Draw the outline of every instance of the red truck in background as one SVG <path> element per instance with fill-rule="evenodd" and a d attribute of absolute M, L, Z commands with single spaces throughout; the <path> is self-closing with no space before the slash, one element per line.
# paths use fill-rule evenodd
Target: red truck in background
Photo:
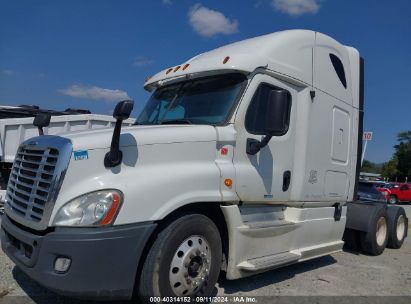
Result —
<path fill-rule="evenodd" d="M 411 202 L 411 185 L 407 183 L 394 183 L 392 184 L 386 184 L 385 186 L 376 188 L 385 196 L 385 197 L 390 204 L 396 204 L 399 202 Z"/>

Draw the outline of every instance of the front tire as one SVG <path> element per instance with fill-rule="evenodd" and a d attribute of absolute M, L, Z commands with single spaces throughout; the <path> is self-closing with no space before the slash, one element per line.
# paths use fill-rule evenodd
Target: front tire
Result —
<path fill-rule="evenodd" d="M 172 222 L 158 234 L 148 254 L 143 266 L 138 289 L 139 295 L 144 302 L 147 302 L 148 297 L 181 296 L 210 296 L 218 279 L 222 258 L 222 248 L 220 235 L 217 227 L 208 217 L 198 214 L 190 214 L 183 216 Z"/>

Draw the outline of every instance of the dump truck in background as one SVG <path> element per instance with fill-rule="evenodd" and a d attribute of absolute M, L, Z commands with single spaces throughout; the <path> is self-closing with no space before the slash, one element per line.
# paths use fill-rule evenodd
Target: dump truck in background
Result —
<path fill-rule="evenodd" d="M 230 281 L 340 251 L 344 245 L 360 245 L 361 249 L 372 255 L 381 254 L 387 245 L 398 249 L 406 237 L 408 220 L 402 207 L 356 201 L 361 159 L 361 147 L 364 100 L 364 63 L 357 49 L 343 45 L 326 35 L 308 30 L 293 30 L 275 33 L 231 44 L 199 55 L 181 64 L 167 68 L 148 79 L 144 86 L 152 95 L 133 126 L 122 128 L 122 122 L 128 118 L 133 107 L 132 101 L 119 102 L 114 110 L 115 128 L 73 132 L 56 136 L 39 136 L 23 142 L 18 149 L 7 190 L 7 199 L 1 225 L 2 248 L 18 267 L 40 284 L 61 294 L 90 298 L 130 299 L 135 291 L 145 302 L 189 302 L 192 297 L 198 302 L 209 302 L 221 270 Z"/>
<path fill-rule="evenodd" d="M 12 165 L 15 159 L 15 155 L 20 144 L 24 141 L 28 139 L 39 135 L 37 127 L 32 124 L 35 116 L 41 113 L 47 113 L 51 115 L 50 125 L 44 129 L 46 135 L 55 135 L 80 130 L 97 129 L 111 127 L 114 125 L 115 119 L 110 115 L 93 114 L 88 110 L 69 108 L 63 111 L 59 111 L 44 109 L 31 105 L 24 105 L 20 106 L 0 106 L 0 213 L 5 199 L 6 189 Z M 131 125 L 135 122 L 133 118 L 123 122 L 127 125 Z"/>

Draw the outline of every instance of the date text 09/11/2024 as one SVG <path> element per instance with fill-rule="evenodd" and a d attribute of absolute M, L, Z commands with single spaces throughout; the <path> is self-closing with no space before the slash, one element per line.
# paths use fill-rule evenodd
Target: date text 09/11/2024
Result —
<path fill-rule="evenodd" d="M 196 296 L 198 297 L 150 297 L 149 301 L 152 303 L 160 303 L 164 302 L 169 303 L 210 303 L 208 302 L 217 303 L 256 303 L 257 301 L 255 297 L 241 296 L 233 296 L 229 297 L 225 296 L 203 297 Z"/>

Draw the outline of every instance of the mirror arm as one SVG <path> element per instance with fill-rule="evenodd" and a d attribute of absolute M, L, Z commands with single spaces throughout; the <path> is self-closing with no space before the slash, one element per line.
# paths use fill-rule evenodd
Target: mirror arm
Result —
<path fill-rule="evenodd" d="M 272 137 L 272 135 L 266 135 L 261 141 L 260 146 L 260 150 L 268 144 Z"/>
<path fill-rule="evenodd" d="M 272 137 L 271 135 L 267 135 L 262 138 L 261 142 L 255 139 L 248 138 L 247 141 L 246 153 L 250 155 L 254 155 L 257 153 L 268 144 Z"/>
<path fill-rule="evenodd" d="M 106 154 L 104 158 L 104 166 L 107 168 L 114 167 L 121 164 L 123 155 L 122 151 L 120 149 L 120 141 L 121 129 L 123 121 L 124 120 L 128 119 L 133 109 L 134 102 L 131 100 L 123 100 L 117 104 L 114 110 L 113 116 L 116 120 L 116 121 L 113 133 L 112 138 L 110 149 Z"/>
<path fill-rule="evenodd" d="M 122 123 L 122 119 L 117 119 L 116 121 L 112 139 L 110 150 L 105 156 L 104 160 L 104 164 L 106 168 L 110 167 L 114 167 L 120 164 L 122 160 L 122 152 L 119 147 L 119 142 Z"/>

